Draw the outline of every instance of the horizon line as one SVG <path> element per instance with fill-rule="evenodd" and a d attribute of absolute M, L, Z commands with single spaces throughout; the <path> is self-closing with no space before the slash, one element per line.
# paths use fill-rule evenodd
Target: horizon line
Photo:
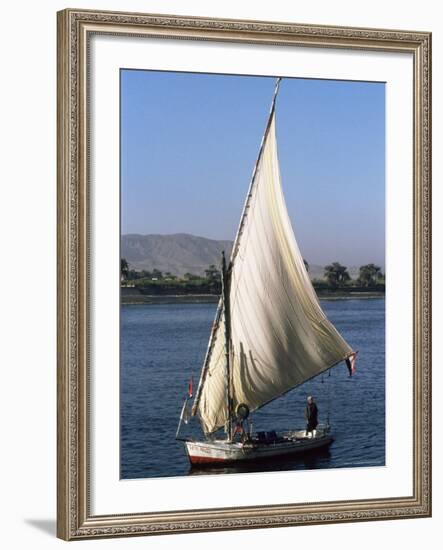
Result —
<path fill-rule="evenodd" d="M 233 244 L 235 239 L 217 239 L 194 234 L 190 233 L 182 232 L 176 233 L 121 233 L 120 238 L 131 236 L 144 237 L 156 236 L 154 237 L 164 237 L 183 236 L 187 236 L 216 242 L 225 241 L 229 242 Z M 356 267 L 360 267 L 363 265 L 368 265 L 372 263 L 378 266 L 379 262 L 373 261 L 365 264 L 355 263 L 350 264 L 349 262 L 345 262 L 349 268 Z M 325 263 L 314 263 L 308 262 L 309 265 L 323 267 L 335 261 L 342 263 L 338 260 L 334 260 L 332 261 L 328 261 Z M 385 271 L 386 267 L 384 262 L 381 263 L 381 268 Z M 307 262 L 306 258 L 304 258 Z"/>

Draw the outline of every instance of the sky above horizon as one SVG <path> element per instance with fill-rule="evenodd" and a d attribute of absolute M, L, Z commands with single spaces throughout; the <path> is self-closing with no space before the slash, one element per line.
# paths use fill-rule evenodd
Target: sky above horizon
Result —
<path fill-rule="evenodd" d="M 121 233 L 158 234 L 186 233 L 216 239 L 230 240 L 234 239 L 253 169 L 268 116 L 276 78 L 130 70 L 121 70 Z M 302 254 L 309 263 L 323 265 L 335 261 L 351 266 L 372 262 L 385 267 L 385 84 L 379 83 L 283 78 L 277 100 L 276 121 L 279 160 L 284 194 L 292 224 Z"/>

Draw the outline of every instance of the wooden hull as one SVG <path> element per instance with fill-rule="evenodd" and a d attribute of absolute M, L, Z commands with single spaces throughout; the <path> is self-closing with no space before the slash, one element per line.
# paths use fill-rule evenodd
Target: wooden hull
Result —
<path fill-rule="evenodd" d="M 271 443 L 254 442 L 250 443 L 233 442 L 231 443 L 225 440 L 205 441 L 185 441 L 185 447 L 189 460 L 192 465 L 204 465 L 225 464 L 239 462 L 269 459 L 310 452 L 327 447 L 333 442 L 333 437 L 328 433 L 322 433 L 313 438 L 305 437 L 301 435 Z"/>

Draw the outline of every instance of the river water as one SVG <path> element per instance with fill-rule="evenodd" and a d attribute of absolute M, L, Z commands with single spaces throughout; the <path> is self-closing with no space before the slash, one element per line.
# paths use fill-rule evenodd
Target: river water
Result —
<path fill-rule="evenodd" d="M 353 349 L 359 350 L 356 374 L 350 379 L 346 366 L 342 364 L 297 388 L 253 414 L 254 430 L 260 430 L 304 428 L 303 412 L 307 395 L 314 395 L 319 409 L 319 421 L 325 423 L 328 411 L 335 439 L 329 450 L 296 458 L 236 466 L 200 469 L 190 468 L 182 443 L 175 440 L 176 429 L 191 374 L 196 388 L 216 308 L 216 304 L 121 305 L 121 400 L 120 404 L 121 436 L 120 462 L 122 479 L 261 471 L 327 468 L 380 466 L 385 464 L 385 301 L 381 298 L 371 299 L 354 299 L 322 300 L 322 308 Z M 183 427 L 183 435 L 197 437 L 201 434 L 197 421 Z"/>

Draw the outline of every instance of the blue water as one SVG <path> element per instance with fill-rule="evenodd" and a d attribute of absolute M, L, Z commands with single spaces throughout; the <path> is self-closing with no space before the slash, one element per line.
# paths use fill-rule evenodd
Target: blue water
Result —
<path fill-rule="evenodd" d="M 215 304 L 137 305 L 122 305 L 121 315 L 121 478 L 126 479 L 196 474 L 369 466 L 380 466 L 385 464 L 385 299 L 321 301 L 325 313 L 353 348 L 359 350 L 356 374 L 350 379 L 346 366 L 342 364 L 271 403 L 252 415 L 255 430 L 304 428 L 303 412 L 307 395 L 314 395 L 318 406 L 320 423 L 326 421 L 328 407 L 335 440 L 329 450 L 299 458 L 200 470 L 190 468 L 182 443 L 175 440 L 176 428 L 191 374 L 196 388 L 215 312 Z M 197 421 L 184 426 L 182 434 L 197 437 L 201 434 Z"/>

